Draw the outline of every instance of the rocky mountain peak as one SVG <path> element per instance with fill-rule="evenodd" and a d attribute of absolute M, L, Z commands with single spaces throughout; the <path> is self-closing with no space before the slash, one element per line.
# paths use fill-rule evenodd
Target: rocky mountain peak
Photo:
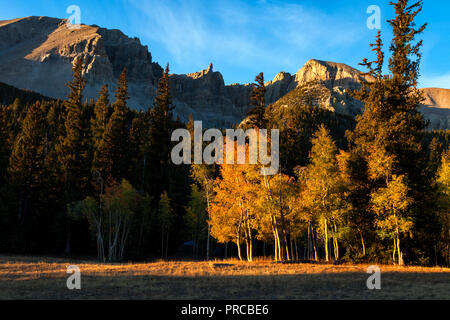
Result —
<path fill-rule="evenodd" d="M 295 81 L 298 83 L 303 83 L 316 80 L 320 81 L 328 87 L 331 88 L 338 86 L 350 88 L 354 89 L 359 87 L 360 81 L 365 80 L 370 81 L 370 77 L 364 76 L 360 71 L 345 64 L 311 59 L 295 74 Z"/>
<path fill-rule="evenodd" d="M 286 80 L 290 81 L 292 76 L 290 73 L 282 71 L 277 74 L 272 81 L 267 82 L 267 85 L 270 85 L 279 81 L 286 81 Z"/>

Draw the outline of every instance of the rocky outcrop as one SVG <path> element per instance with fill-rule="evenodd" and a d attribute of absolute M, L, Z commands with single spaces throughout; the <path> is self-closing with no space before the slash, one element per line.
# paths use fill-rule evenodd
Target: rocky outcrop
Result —
<path fill-rule="evenodd" d="M 224 126 L 234 124 L 241 116 L 241 112 L 233 102 L 225 85 L 224 80 L 220 72 L 214 72 L 212 63 L 207 69 L 194 73 L 182 75 L 170 75 L 170 81 L 171 91 L 176 101 L 176 108 L 179 110 L 178 115 L 182 118 L 186 118 L 191 112 L 195 119 L 200 119 L 208 123 Z"/>
<path fill-rule="evenodd" d="M 129 85 L 129 106 L 136 109 L 146 109 L 152 105 L 156 92 L 157 83 L 163 71 L 160 65 L 154 62 L 147 46 L 142 45 L 139 39 L 126 37 L 120 30 L 110 30 L 94 26 L 81 25 L 79 29 L 69 28 L 66 20 L 44 17 L 28 17 L 6 21 L 0 21 L 0 81 L 18 88 L 31 90 L 52 98 L 66 98 L 68 91 L 66 83 L 72 79 L 72 65 L 76 59 L 82 57 L 85 62 L 84 73 L 87 83 L 84 94 L 87 99 L 96 99 L 102 84 L 108 84 L 112 92 L 122 71 L 126 66 Z M 191 113 L 196 120 L 203 120 L 205 126 L 229 127 L 240 122 L 251 108 L 249 98 L 252 86 L 248 84 L 238 84 L 226 85 L 220 72 L 214 71 L 212 63 L 204 70 L 189 74 L 174 74 L 170 76 L 170 81 L 175 109 L 173 113 L 185 122 Z M 328 93 L 326 108 L 343 114 L 354 115 L 361 113 L 364 105 L 350 96 L 350 90 L 359 88 L 361 80 L 370 80 L 359 71 L 344 64 L 314 60 L 309 61 L 295 74 L 280 72 L 273 80 L 266 83 L 267 90 L 266 103 L 271 104 L 304 83 L 315 80 L 319 80 Z M 432 122 L 432 128 L 448 128 L 450 114 L 449 91 L 438 89 L 425 89 L 427 100 L 422 110 Z"/>

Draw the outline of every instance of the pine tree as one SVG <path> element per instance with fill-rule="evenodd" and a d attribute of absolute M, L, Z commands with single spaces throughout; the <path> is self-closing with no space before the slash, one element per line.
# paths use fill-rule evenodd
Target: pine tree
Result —
<path fill-rule="evenodd" d="M 143 112 L 141 111 L 134 116 L 132 122 L 130 132 L 130 161 L 132 170 L 130 171 L 131 181 L 133 185 L 139 186 L 141 192 L 145 192 L 145 179 L 149 144 L 148 137 L 149 123 L 148 112 Z"/>
<path fill-rule="evenodd" d="M 110 106 L 109 98 L 108 85 L 103 85 L 99 93 L 99 97 L 95 104 L 94 113 L 94 117 L 91 121 L 91 127 L 92 135 L 94 142 L 94 148 L 97 149 L 99 144 L 102 139 L 108 123 L 109 110 Z"/>
<path fill-rule="evenodd" d="M 83 92 L 86 82 L 83 78 L 83 59 L 77 59 L 73 67 L 73 81 L 67 84 L 70 90 L 68 99 L 65 103 L 65 107 L 66 111 L 64 128 L 65 132 L 57 146 L 56 146 L 61 173 L 61 181 L 65 191 L 66 204 L 83 199 L 86 185 L 89 178 L 88 147 L 88 137 L 89 129 L 85 120 L 82 100 L 83 98 Z"/>
<path fill-rule="evenodd" d="M 61 135 L 62 136 L 64 133 L 64 107 L 63 103 L 59 101 L 50 102 L 46 116 L 48 125 L 49 126 L 48 131 L 49 142 L 55 144 Z"/>
<path fill-rule="evenodd" d="M 118 181 L 128 177 L 129 164 L 127 159 L 129 152 L 130 131 L 128 125 L 128 111 L 126 102 L 128 98 L 128 89 L 126 77 L 126 69 L 124 69 L 120 77 L 115 96 L 116 100 L 113 105 L 114 111 L 110 118 L 105 130 L 103 137 L 98 147 L 97 155 L 95 159 L 95 163 L 104 180 L 111 179 Z"/>
<path fill-rule="evenodd" d="M 394 6 L 396 15 L 394 19 L 388 21 L 393 30 L 393 37 L 390 47 L 391 56 L 388 62 L 389 74 L 383 75 L 383 70 L 385 59 L 380 31 L 377 36 L 376 43 L 371 45 L 378 58 L 371 62 L 364 58 L 362 65 L 368 69 L 367 75 L 372 76 L 374 81 L 362 83 L 362 88 L 355 93 L 355 97 L 366 104 L 363 115 L 357 117 L 357 124 L 353 133 L 348 135 L 353 145 L 352 150 L 352 184 L 361 187 L 353 191 L 352 202 L 361 212 L 369 209 L 365 204 L 368 197 L 373 197 L 374 193 L 393 183 L 391 177 L 397 176 L 402 178 L 407 186 L 408 194 L 413 200 L 409 207 L 413 210 L 415 217 L 414 222 L 421 220 L 426 221 L 422 225 L 429 225 L 431 217 L 426 217 L 424 196 L 429 192 L 428 187 L 431 183 L 427 178 L 426 152 L 422 148 L 426 122 L 418 110 L 423 99 L 421 91 L 417 87 L 421 54 L 422 41 L 416 41 L 416 37 L 425 30 L 427 24 L 417 27 L 414 21 L 416 17 L 422 10 L 422 1 L 417 1 L 410 5 L 410 0 L 400 0 L 390 4 Z M 386 160 L 384 164 L 379 161 Z"/>
<path fill-rule="evenodd" d="M 423 172 L 422 167 L 422 143 L 425 125 L 423 118 L 418 109 L 423 99 L 421 91 L 417 87 L 421 57 L 420 49 L 423 41 L 414 42 L 416 37 L 424 31 L 426 24 L 416 29 L 414 19 L 422 9 L 422 0 L 410 5 L 408 0 L 400 0 L 393 4 L 396 12 L 396 18 L 389 21 L 393 31 L 394 35 L 390 48 L 392 55 L 389 59 L 389 75 L 383 76 L 381 72 L 385 56 L 382 52 L 382 44 L 379 33 L 374 49 L 377 53 L 376 68 L 372 68 L 370 63 L 363 62 L 369 69 L 369 73 L 376 76 L 376 81 L 365 85 L 360 92 L 360 97 L 366 106 L 364 114 L 359 120 L 355 131 L 357 136 L 363 139 L 359 144 L 369 146 L 376 142 L 381 144 L 388 154 L 392 154 L 397 158 L 398 164 L 394 173 L 406 175 L 413 185 L 418 188 L 422 181 L 420 176 Z"/>
<path fill-rule="evenodd" d="M 37 211 L 34 206 L 39 199 L 41 194 L 45 192 L 46 162 L 46 127 L 45 116 L 38 101 L 30 107 L 24 120 L 22 129 L 15 141 L 10 158 L 10 164 L 8 170 L 9 175 L 11 178 L 11 185 L 17 191 L 19 198 L 19 221 L 23 224 L 28 221 L 30 211 Z"/>
<path fill-rule="evenodd" d="M 11 145 L 13 143 L 15 138 L 19 133 L 21 129 L 21 126 L 22 122 L 26 115 L 26 105 L 21 102 L 19 98 L 16 98 L 13 103 L 13 104 L 9 106 L 9 121 L 8 119 L 9 124 L 8 126 L 10 129 L 10 141 Z"/>
<path fill-rule="evenodd" d="M 266 128 L 265 109 L 265 99 L 266 89 L 264 81 L 264 76 L 262 72 L 256 76 L 255 81 L 252 85 L 252 91 L 250 97 L 250 101 L 254 108 L 249 111 L 247 115 L 250 117 L 249 124 L 257 127 L 261 129 Z"/>
<path fill-rule="evenodd" d="M 5 181 L 6 177 L 6 170 L 8 166 L 8 162 L 10 153 L 9 137 L 8 126 L 8 117 L 7 108 L 3 106 L 0 106 L 0 186 L 4 186 Z"/>
<path fill-rule="evenodd" d="M 172 101 L 169 84 L 169 66 L 168 63 L 162 77 L 159 82 L 156 96 L 153 108 L 150 112 L 151 125 L 148 138 L 150 144 L 148 161 L 149 167 L 147 178 L 151 180 L 151 183 L 147 183 L 150 189 L 150 194 L 155 195 L 159 194 L 164 190 L 170 190 L 169 185 L 169 177 L 171 144 L 171 131 L 173 126 Z"/>
<path fill-rule="evenodd" d="M 443 151 L 443 146 L 442 144 L 437 137 L 433 137 L 433 138 L 430 143 L 429 147 L 428 166 L 427 170 L 429 175 L 430 175 L 431 180 L 436 174 L 438 169 L 441 164 Z"/>
<path fill-rule="evenodd" d="M 103 169 L 99 162 L 102 157 L 101 151 L 102 153 L 101 147 L 104 136 L 109 120 L 109 110 L 110 106 L 109 97 L 108 86 L 104 85 L 101 89 L 98 100 L 95 105 L 94 112 L 94 117 L 91 121 L 91 130 L 93 142 L 93 158 L 92 171 L 98 174 L 105 179 L 105 174 Z"/>

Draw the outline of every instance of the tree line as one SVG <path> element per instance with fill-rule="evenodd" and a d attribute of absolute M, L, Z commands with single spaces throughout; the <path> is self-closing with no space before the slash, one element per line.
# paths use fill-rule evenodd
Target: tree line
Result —
<path fill-rule="evenodd" d="M 174 118 L 168 65 L 159 82 L 155 101 L 147 111 L 135 111 L 127 107 L 128 91 L 126 68 L 121 74 L 112 100 L 109 86 L 103 86 L 96 101 L 84 99 L 83 60 L 78 58 L 73 64 L 73 79 L 68 85 L 70 93 L 65 101 L 54 100 L 6 86 L 1 86 L 4 105 L 0 106 L 0 246 L 2 252 L 96 255 L 99 261 L 120 261 L 126 259 L 146 259 L 186 255 L 201 258 L 236 256 L 251 261 L 254 256 L 273 256 L 275 260 L 375 261 L 399 263 L 450 264 L 450 154 L 448 150 L 448 132 L 426 132 L 426 123 L 418 110 L 423 98 L 417 88 L 422 42 L 415 39 L 426 27 L 416 27 L 413 21 L 422 8 L 421 1 L 411 4 L 406 0 L 394 3 L 396 16 L 390 23 L 393 33 L 387 74 L 383 74 L 385 56 L 380 32 L 372 47 L 377 56 L 375 61 L 364 60 L 362 64 L 374 81 L 365 83 L 351 94 L 365 105 L 364 113 L 354 118 L 334 113 L 321 107 L 325 97 L 321 82 L 312 82 L 301 86 L 282 98 L 284 107 L 280 108 L 275 104 L 266 106 L 264 76 L 261 72 L 256 78 L 250 98 L 253 107 L 241 128 L 280 129 L 280 172 L 273 176 L 260 176 L 260 165 L 175 165 L 169 160 L 172 147 L 171 134 L 176 128 L 187 128 L 193 135 L 193 118 L 186 124 Z"/>
<path fill-rule="evenodd" d="M 154 105 L 145 112 L 138 112 L 127 108 L 128 88 L 125 68 L 120 77 L 114 95 L 114 102 L 110 101 L 109 89 L 106 85 L 101 88 L 97 101 L 84 101 L 83 93 L 86 83 L 83 76 L 83 60 L 78 58 L 73 64 L 73 79 L 68 85 L 70 92 L 66 100 L 35 99 L 32 103 L 23 102 L 17 97 L 12 104 L 0 107 L 0 135 L 1 187 L 0 224 L 2 240 L 2 252 L 60 252 L 86 254 L 93 252 L 92 239 L 95 239 L 98 258 L 104 261 L 117 261 L 127 257 L 144 258 L 168 254 L 168 249 L 188 232 L 172 227 L 183 221 L 189 186 L 188 179 L 189 168 L 174 166 L 170 161 L 171 133 L 174 129 L 185 126 L 177 119 L 173 119 L 173 109 L 169 88 L 169 72 L 168 65 L 160 81 Z M 159 229 L 163 231 L 165 241 L 162 249 L 154 245 L 160 237 Z M 33 99 L 33 95 L 24 92 L 25 99 Z"/>

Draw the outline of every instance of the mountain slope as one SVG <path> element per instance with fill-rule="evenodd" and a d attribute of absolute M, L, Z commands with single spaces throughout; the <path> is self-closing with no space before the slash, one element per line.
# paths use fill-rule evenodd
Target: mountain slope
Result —
<path fill-rule="evenodd" d="M 37 101 L 47 100 L 51 100 L 51 99 L 33 91 L 25 90 L 18 89 L 14 87 L 0 82 L 0 105 L 9 105 L 13 103 L 15 99 L 19 99 L 23 103 L 27 104 L 31 104 Z"/>
<path fill-rule="evenodd" d="M 22 89 L 32 90 L 53 98 L 65 98 L 69 92 L 65 84 L 72 79 L 72 66 L 76 59 L 82 57 L 85 62 L 84 73 L 87 83 L 84 94 L 87 99 L 96 99 L 102 84 L 109 84 L 111 92 L 115 87 L 122 68 L 126 67 L 130 94 L 129 106 L 136 109 L 146 109 L 152 105 L 156 92 L 157 83 L 162 74 L 162 67 L 153 61 L 147 46 L 142 46 L 138 38 L 129 38 L 118 30 L 110 30 L 92 26 L 81 25 L 79 29 L 69 29 L 66 20 L 44 17 L 28 17 L 0 22 L 0 81 Z M 185 121 L 192 112 L 195 119 L 204 120 L 207 125 L 227 125 L 238 122 L 248 109 L 247 98 L 242 101 L 231 96 L 235 91 L 236 86 L 226 86 L 220 73 L 212 71 L 212 65 L 210 71 L 206 70 L 195 74 L 181 75 L 172 75 L 171 80 L 174 94 L 175 114 Z M 245 95 L 251 91 L 247 86 L 238 86 L 239 94 L 244 88 Z"/>
<path fill-rule="evenodd" d="M 71 67 L 76 58 L 82 57 L 85 61 L 84 73 L 87 80 L 86 97 L 95 98 L 102 84 L 106 83 L 113 87 L 123 67 L 127 67 L 131 93 L 133 97 L 130 104 L 135 107 L 147 102 L 139 99 L 139 92 L 147 90 L 151 98 L 152 90 L 161 74 L 162 70 L 159 65 L 152 63 L 152 59 L 147 47 L 141 45 L 139 39 L 130 39 L 117 30 L 108 30 L 93 26 L 82 25 L 80 29 L 71 30 L 67 26 L 65 20 L 45 17 L 30 17 L 3 22 L 0 26 L 0 80 L 14 86 L 39 92 L 45 95 L 57 98 L 65 98 L 68 91 L 64 84 L 72 77 Z"/>
<path fill-rule="evenodd" d="M 425 100 L 421 109 L 422 113 L 430 120 L 430 128 L 435 129 L 450 129 L 450 89 L 432 88 L 423 89 Z"/>

